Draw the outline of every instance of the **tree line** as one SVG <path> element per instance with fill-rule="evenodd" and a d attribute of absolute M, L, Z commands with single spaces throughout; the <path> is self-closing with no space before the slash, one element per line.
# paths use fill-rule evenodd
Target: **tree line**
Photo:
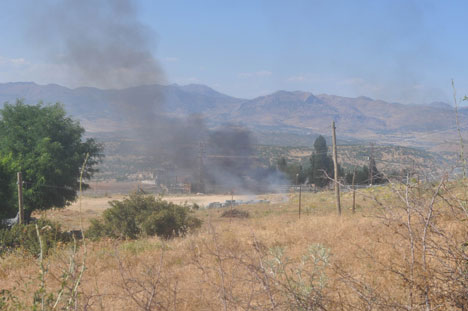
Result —
<path fill-rule="evenodd" d="M 326 141 L 324 137 L 320 135 L 316 139 L 314 143 L 314 149 L 309 159 L 309 166 L 303 169 L 302 165 L 293 163 L 288 164 L 287 159 L 283 157 L 277 160 L 277 169 L 285 174 L 292 184 L 312 184 L 317 187 L 322 188 L 326 186 L 331 182 L 334 175 L 334 168 L 332 156 L 328 153 L 328 149 Z M 377 169 L 375 160 L 371 157 L 368 165 L 361 166 L 355 168 L 355 184 L 359 185 L 378 184 L 383 184 L 385 180 L 381 172 Z M 338 174 L 346 183 L 351 184 L 353 178 L 354 170 L 346 171 L 338 164 Z"/>

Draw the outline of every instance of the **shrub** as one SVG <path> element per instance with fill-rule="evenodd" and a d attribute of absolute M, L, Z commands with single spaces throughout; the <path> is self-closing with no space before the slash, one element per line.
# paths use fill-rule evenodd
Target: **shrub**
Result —
<path fill-rule="evenodd" d="M 15 249 L 20 248 L 33 255 L 38 256 L 40 252 L 40 245 L 36 230 L 35 223 L 23 225 L 17 224 L 10 228 L 6 228 L 0 229 L 0 254 L 11 251 Z M 43 254 L 47 255 L 51 249 L 55 247 L 58 242 L 67 242 L 71 239 L 69 235 L 61 231 L 60 225 L 54 222 L 44 219 L 40 219 L 36 222 L 39 228 L 43 246 Z"/>
<path fill-rule="evenodd" d="M 190 207 L 177 205 L 152 196 L 139 193 L 133 193 L 122 201 L 113 201 L 109 202 L 111 207 L 104 212 L 102 220 L 92 220 L 87 236 L 95 238 L 106 236 L 112 238 L 127 239 L 125 238 L 134 239 L 142 235 L 152 236 L 155 235 L 165 238 L 169 238 L 184 235 L 191 229 L 195 229 L 201 226 L 201 220 L 191 215 Z"/>
<path fill-rule="evenodd" d="M 270 249 L 270 258 L 265 260 L 264 264 L 268 273 L 272 278 L 273 284 L 275 284 L 283 295 L 287 298 L 291 310 L 325 310 L 326 303 L 324 294 L 324 290 L 327 284 L 327 276 L 325 271 L 329 263 L 329 258 L 330 254 L 329 249 L 320 244 L 313 244 L 309 246 L 307 253 L 302 256 L 300 262 L 296 262 L 284 254 L 285 249 L 279 246 Z"/>

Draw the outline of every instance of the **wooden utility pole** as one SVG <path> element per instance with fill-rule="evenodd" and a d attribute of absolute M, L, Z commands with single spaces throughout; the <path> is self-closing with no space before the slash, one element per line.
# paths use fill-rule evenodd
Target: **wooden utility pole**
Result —
<path fill-rule="evenodd" d="M 199 147 L 199 181 L 198 192 L 204 193 L 205 192 L 204 175 L 204 166 L 203 159 L 205 155 L 205 144 L 202 142 L 200 142 Z"/>
<path fill-rule="evenodd" d="M 464 144 L 460 126 L 458 110 L 458 104 L 456 90 L 453 79 L 452 80 L 452 86 L 453 92 L 454 104 L 456 120 L 456 124 L 459 137 L 459 142 L 460 150 L 459 157 L 463 164 L 463 177 L 465 180 L 466 176 L 466 168 L 467 164 L 466 159 L 464 156 Z M 465 97 L 464 101 L 466 99 L 466 95 Z"/>
<path fill-rule="evenodd" d="M 301 216 L 301 185 L 299 183 L 299 173 L 297 173 L 296 176 L 296 187 L 299 185 L 299 202 L 298 200 L 299 206 L 298 206 L 299 208 L 298 210 L 299 214 L 299 219 Z M 294 188 L 296 189 L 298 188 L 296 188 Z"/>
<path fill-rule="evenodd" d="M 356 168 L 355 166 L 353 170 L 352 185 L 353 194 L 352 199 L 353 197 L 352 206 L 352 211 L 354 215 L 355 211 L 355 178 L 356 172 Z"/>
<path fill-rule="evenodd" d="M 23 185 L 22 178 L 22 174 L 23 173 L 19 172 L 17 174 L 18 193 L 18 206 L 19 210 L 18 219 L 19 224 L 24 224 L 24 212 L 23 205 L 22 186 Z"/>
<path fill-rule="evenodd" d="M 374 173 L 373 170 L 375 163 L 374 156 L 373 158 L 374 152 L 374 145 L 375 144 L 371 143 L 371 149 L 369 159 L 369 177 L 371 187 L 373 184 Z"/>
<path fill-rule="evenodd" d="M 336 138 L 336 134 L 335 129 L 336 131 L 335 123 L 336 122 L 332 121 L 332 135 L 333 153 L 334 173 L 335 192 L 336 200 L 336 204 L 338 211 L 339 215 L 341 215 L 340 192 L 338 177 L 338 168 L 337 153 Z"/>
<path fill-rule="evenodd" d="M 233 200 L 234 202 L 233 198 L 234 190 L 231 190 L 231 195 L 230 210 L 230 215 L 229 222 L 231 223 L 233 216 L 234 218 L 233 209 Z"/>
<path fill-rule="evenodd" d="M 299 185 L 299 219 L 301 216 L 301 185 Z"/>

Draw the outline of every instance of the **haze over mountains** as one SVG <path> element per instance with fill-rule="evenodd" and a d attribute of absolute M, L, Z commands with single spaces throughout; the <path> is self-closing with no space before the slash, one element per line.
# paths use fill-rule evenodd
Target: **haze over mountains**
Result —
<path fill-rule="evenodd" d="M 141 98 L 141 94 L 145 94 L 145 98 L 154 98 L 159 101 L 163 93 L 165 112 L 172 116 L 184 116 L 194 114 L 202 114 L 211 128 L 224 123 L 235 123 L 244 125 L 258 132 L 280 132 L 284 135 L 329 134 L 331 120 L 335 120 L 342 139 L 376 140 L 383 143 L 427 147 L 437 145 L 441 152 L 446 144 L 456 140 L 455 131 L 455 116 L 453 108 L 445 103 L 435 103 L 428 105 L 407 105 L 376 100 L 366 97 L 350 98 L 323 94 L 319 95 L 301 91 L 281 91 L 252 99 L 235 98 L 216 91 L 206 85 L 149 85 L 117 90 L 105 90 L 89 87 L 71 89 L 54 84 L 42 85 L 26 82 L 0 84 L 0 102 L 13 102 L 18 98 L 23 98 L 26 103 L 48 102 L 62 102 L 68 113 L 80 119 L 88 130 L 95 132 L 119 130 L 120 115 L 114 104 L 120 98 Z M 468 128 L 468 108 L 461 108 L 460 113 L 462 128 Z"/>

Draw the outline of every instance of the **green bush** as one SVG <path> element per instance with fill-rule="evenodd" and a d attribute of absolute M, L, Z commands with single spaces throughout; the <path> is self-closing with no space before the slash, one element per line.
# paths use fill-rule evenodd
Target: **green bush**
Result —
<path fill-rule="evenodd" d="M 151 236 L 156 235 L 164 238 L 168 238 L 185 235 L 189 230 L 195 229 L 201 226 L 201 220 L 191 215 L 190 207 L 177 205 L 152 196 L 139 193 L 133 193 L 122 201 L 112 201 L 108 203 L 112 206 L 104 212 L 102 220 L 92 220 L 91 225 L 87 233 L 87 237 L 97 238 L 107 236 L 107 237 L 123 239 L 134 239 L 142 235 Z"/>
<path fill-rule="evenodd" d="M 40 219 L 35 223 L 23 225 L 16 224 L 10 228 L 6 228 L 0 229 L 0 255 L 14 250 L 20 248 L 33 255 L 38 256 L 40 252 L 40 245 L 36 230 L 36 223 L 38 226 L 43 246 L 43 255 L 47 255 L 51 249 L 55 247 L 58 242 L 66 242 L 70 241 L 70 236 L 62 231 L 60 225 L 45 219 Z"/>

